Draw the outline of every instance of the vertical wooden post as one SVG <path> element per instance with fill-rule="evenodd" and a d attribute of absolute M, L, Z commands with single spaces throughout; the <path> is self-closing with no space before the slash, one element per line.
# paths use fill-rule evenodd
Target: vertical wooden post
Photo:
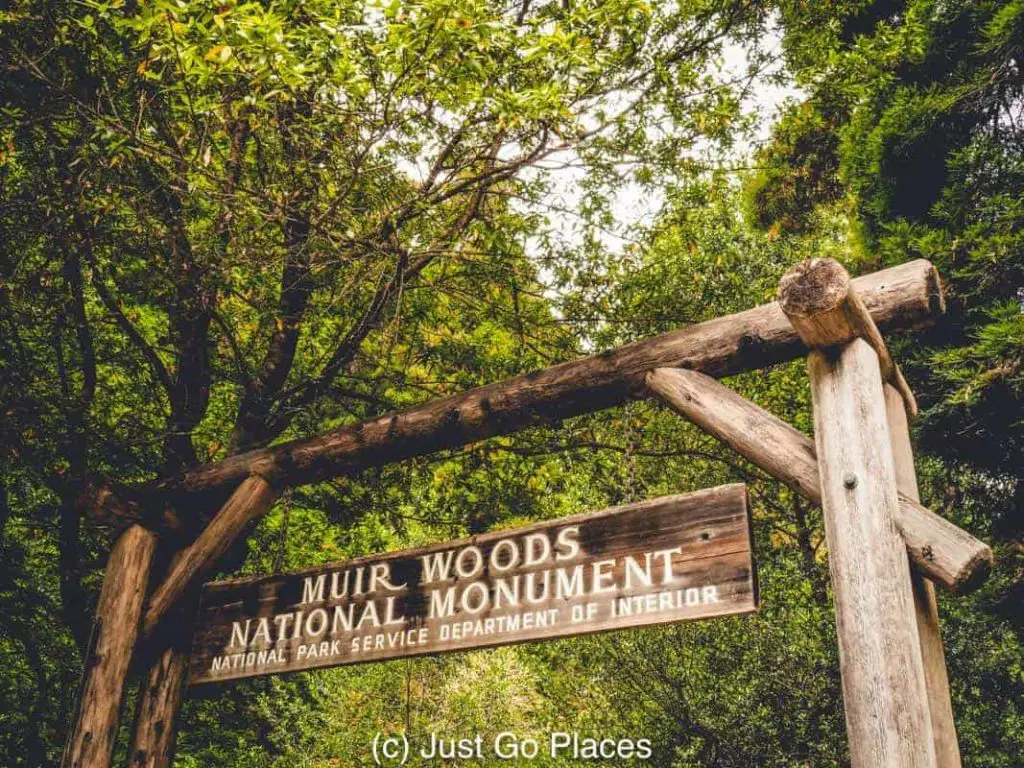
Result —
<path fill-rule="evenodd" d="M 192 603 L 190 594 L 199 581 L 216 563 L 238 537 L 248 523 L 268 510 L 277 498 L 277 493 L 263 477 L 253 474 L 243 481 L 196 540 L 174 557 L 162 582 L 153 590 L 142 624 L 142 639 L 156 643 L 155 632 L 167 614 Z M 185 610 L 181 621 L 177 622 L 170 641 L 164 641 L 162 652 L 152 663 L 140 687 L 135 727 L 129 759 L 130 768 L 169 768 L 173 760 L 177 734 L 177 720 L 184 698 L 188 660 L 193 631 L 191 611 Z"/>
<path fill-rule="evenodd" d="M 906 393 L 906 385 L 896 373 L 879 334 L 855 294 L 846 271 L 832 260 L 813 260 L 790 271 L 780 282 L 780 305 L 811 352 L 808 359 L 823 510 L 835 600 L 843 696 L 853 768 L 935 768 L 936 758 L 907 552 L 897 525 L 899 506 L 895 470 L 883 389 L 883 361 L 888 360 L 887 377 Z"/>
<path fill-rule="evenodd" d="M 62 768 L 106 768 L 110 766 L 118 729 L 120 712 L 125 681 L 137 637 L 156 539 L 155 534 L 139 525 L 132 525 L 120 535 L 109 555 L 97 607 L 92 642 L 86 659 L 76 721 L 69 736 L 61 761 Z"/>
<path fill-rule="evenodd" d="M 878 357 L 867 343 L 858 339 L 833 352 L 812 351 L 809 358 L 816 439 L 830 567 L 835 596 L 843 693 L 853 768 L 931 768 L 936 765 L 925 680 L 906 550 L 896 524 L 898 502 Z"/>
<path fill-rule="evenodd" d="M 173 761 L 177 732 L 177 720 L 184 698 L 191 631 L 183 631 L 177 640 L 168 645 L 152 664 L 145 678 L 140 684 L 135 728 L 129 756 L 129 768 L 169 768 Z"/>
<path fill-rule="evenodd" d="M 174 628 L 168 641 L 163 641 L 161 653 L 149 659 L 150 665 L 139 685 L 133 734 L 128 759 L 128 768 L 170 768 L 173 761 L 178 729 L 177 719 L 184 699 L 189 648 L 194 629 L 189 615 Z M 172 570 L 183 558 L 185 550 L 180 550 L 172 557 L 167 570 Z"/>
<path fill-rule="evenodd" d="M 930 580 L 911 569 L 916 615 L 927 689 L 929 709 L 938 768 L 961 768 L 960 753 L 953 715 L 943 644 L 939 627 L 935 587 Z M 920 501 L 907 417 L 902 396 L 891 385 L 885 384 L 885 396 L 887 413 L 898 491 L 915 501 Z"/>

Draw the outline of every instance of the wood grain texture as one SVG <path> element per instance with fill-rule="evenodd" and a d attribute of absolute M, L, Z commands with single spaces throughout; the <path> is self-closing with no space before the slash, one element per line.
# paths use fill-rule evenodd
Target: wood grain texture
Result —
<path fill-rule="evenodd" d="M 928 705 L 931 721 L 937 764 L 939 768 L 961 768 L 961 759 L 952 706 L 943 642 L 941 636 L 935 590 L 932 582 L 916 573 L 911 573 L 918 630 L 928 696 Z M 885 401 L 898 491 L 919 502 L 919 494 L 908 422 L 902 397 L 891 385 L 885 385 Z"/>
<path fill-rule="evenodd" d="M 839 345 L 858 337 L 869 343 L 878 355 L 883 378 L 893 384 L 901 394 L 912 417 L 917 415 L 916 400 L 897 365 L 893 361 L 878 327 L 844 267 L 833 259 L 813 258 L 794 266 L 781 278 L 778 292 L 780 306 L 805 344 L 813 349 Z"/>
<path fill-rule="evenodd" d="M 149 649 L 148 667 L 142 675 L 137 696 L 135 724 L 128 759 L 128 768 L 170 768 L 173 761 L 178 729 L 178 717 L 185 697 L 187 667 L 193 630 L 193 619 L 198 598 L 194 595 L 185 599 L 179 615 L 185 618 L 162 636 L 163 646 Z M 185 550 L 178 550 L 171 559 L 167 571 L 171 571 L 185 555 Z"/>
<path fill-rule="evenodd" d="M 668 406 L 815 504 L 822 503 L 816 450 L 812 440 L 790 425 L 712 378 L 697 372 L 678 369 L 657 369 L 648 375 L 648 385 Z M 916 569 L 951 592 L 963 594 L 979 587 L 988 575 L 993 559 L 989 546 L 921 505 L 917 498 L 901 493 L 897 520 L 911 561 Z"/>
<path fill-rule="evenodd" d="M 176 560 L 166 577 L 154 591 L 148 602 L 142 625 L 142 638 L 145 643 L 151 641 L 160 622 L 172 607 L 192 588 L 198 586 L 204 576 L 210 572 L 220 558 L 240 536 L 248 524 L 269 510 L 279 494 L 264 477 L 254 474 L 243 480 L 228 500 L 194 542 L 188 546 Z"/>
<path fill-rule="evenodd" d="M 86 660 L 77 718 L 66 745 L 61 762 L 62 768 L 106 768 L 110 766 L 116 739 L 125 682 L 137 636 L 156 540 L 154 533 L 139 525 L 133 525 L 126 529 L 116 541 L 109 555 L 97 606 L 92 638 Z"/>
<path fill-rule="evenodd" d="M 948 591 L 955 594 L 966 594 L 975 590 L 985 582 L 994 562 L 993 552 L 989 546 L 969 533 L 910 498 L 901 492 L 899 522 L 904 541 L 911 558 L 921 573 L 942 586 Z M 912 509 L 912 515 L 905 513 Z"/>
<path fill-rule="evenodd" d="M 204 586 L 190 666 L 190 682 L 194 684 L 252 676 L 484 647 L 754 611 L 758 604 L 746 486 L 730 485 L 689 494 L 673 496 L 418 549 L 318 567 L 293 574 L 213 583 Z M 481 569 L 433 581 L 422 558 L 457 556 L 475 547 L 481 554 Z M 382 621 L 388 614 L 396 620 L 389 628 L 373 622 L 310 627 L 316 611 L 352 608 L 356 621 L 371 602 Z M 400 589 L 356 590 L 357 577 L 376 567 L 386 567 L 389 583 Z M 282 634 L 256 636 L 260 618 L 275 628 L 275 618 L 300 612 L 303 618 L 284 620 Z M 525 552 L 542 540 L 551 542 L 550 556 L 528 563 Z M 432 612 L 435 596 L 442 599 L 453 588 L 454 612 Z M 576 552 L 558 544 L 562 535 L 575 527 Z M 389 639 L 412 632 L 417 644 L 396 646 Z M 566 578 L 580 578 L 574 589 L 560 588 L 558 568 Z M 309 600 L 306 593 L 322 575 L 324 592 Z M 277 648 L 283 657 L 260 662 L 252 657 Z M 506 588 L 518 583 L 514 599 L 500 597 L 502 580 Z M 345 589 L 331 597 L 330 589 L 345 573 Z M 337 645 L 312 657 L 304 654 L 337 641 Z M 639 578 L 634 566 L 646 564 L 648 581 Z M 542 625 L 524 617 L 542 613 L 549 617 Z M 234 623 L 247 634 L 245 641 L 236 640 Z M 224 668 L 219 661 L 234 656 L 243 657 Z M 388 596 L 395 600 L 390 611 L 383 606 Z M 521 557 L 513 558 L 513 546 L 521 549 Z M 470 594 L 469 611 L 461 601 Z M 357 649 L 352 642 L 370 644 Z"/>
<path fill-rule="evenodd" d="M 772 303 L 546 369 L 338 429 L 319 436 L 240 454 L 155 485 L 105 494 L 97 515 L 106 522 L 136 518 L 161 529 L 193 530 L 210 499 L 199 503 L 195 495 L 212 494 L 215 507 L 229 490 L 255 471 L 281 487 L 303 484 L 446 449 L 617 405 L 631 398 L 646 396 L 645 373 L 657 367 L 685 367 L 720 378 L 801 357 L 807 350 L 777 303 Z M 918 260 L 856 279 L 852 282 L 876 324 L 886 330 L 906 330 L 931 324 L 943 310 L 940 281 L 930 262 Z"/>
<path fill-rule="evenodd" d="M 177 719 L 184 699 L 189 652 L 187 645 L 173 644 L 165 647 L 148 669 L 145 677 L 140 683 L 135 725 L 128 765 L 132 768 L 168 768 L 172 764 L 177 734 Z"/>
<path fill-rule="evenodd" d="M 868 343 L 858 338 L 839 348 L 812 351 L 808 359 L 829 563 L 834 592 L 844 706 L 853 768 L 933 768 L 936 764 L 927 693 L 906 549 L 896 524 L 899 505 L 878 356 Z"/>

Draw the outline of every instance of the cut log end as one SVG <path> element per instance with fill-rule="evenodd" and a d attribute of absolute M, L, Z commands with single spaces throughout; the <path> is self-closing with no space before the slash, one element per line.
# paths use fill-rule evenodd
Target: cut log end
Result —
<path fill-rule="evenodd" d="M 795 315 L 805 317 L 823 314 L 837 309 L 846 301 L 851 289 L 851 280 L 846 270 L 836 260 L 824 258 L 813 258 L 794 266 L 780 280 L 778 292 L 779 303 L 785 313 L 789 316 Z"/>
<path fill-rule="evenodd" d="M 831 259 L 812 259 L 792 267 L 780 280 L 778 295 L 780 307 L 804 343 L 811 348 L 824 348 L 843 344 L 856 337 L 866 338 L 881 356 L 887 357 L 881 336 L 872 319 L 869 311 L 854 289 L 849 275 L 841 264 Z M 883 375 L 887 377 L 888 371 L 883 360 Z"/>
<path fill-rule="evenodd" d="M 863 299 L 858 295 L 848 274 L 842 265 L 831 259 L 811 259 L 791 268 L 779 282 L 779 304 L 803 342 L 813 350 L 839 346 L 859 337 L 865 340 L 877 354 L 883 379 L 893 384 L 901 393 L 909 419 L 915 418 L 918 411 L 916 400 L 901 372 L 891 357 L 884 340 Z M 938 277 L 932 270 L 926 277 L 929 307 L 936 290 L 941 302 L 941 289 L 933 284 Z"/>
<path fill-rule="evenodd" d="M 977 590 L 986 582 L 994 563 L 994 557 L 992 551 L 987 545 L 977 551 L 963 566 L 957 573 L 950 588 L 953 593 L 963 595 Z"/>

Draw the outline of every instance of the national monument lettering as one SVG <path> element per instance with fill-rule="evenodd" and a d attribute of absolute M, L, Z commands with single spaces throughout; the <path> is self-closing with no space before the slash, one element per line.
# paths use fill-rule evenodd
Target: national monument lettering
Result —
<path fill-rule="evenodd" d="M 293 574 L 206 584 L 190 667 L 190 682 L 197 683 L 489 646 L 754 611 L 758 605 L 745 486 L 732 484 L 695 493 L 668 497 L 420 549 L 335 564 Z"/>

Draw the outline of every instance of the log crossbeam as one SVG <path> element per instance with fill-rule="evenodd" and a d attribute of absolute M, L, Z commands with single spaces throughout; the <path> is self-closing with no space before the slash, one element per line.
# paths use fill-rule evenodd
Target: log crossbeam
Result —
<path fill-rule="evenodd" d="M 549 423 L 618 405 L 646 394 L 645 376 L 656 367 L 675 367 L 696 370 L 718 378 L 742 373 L 802 357 L 808 350 L 777 301 L 626 345 L 608 352 L 576 360 L 348 426 L 314 437 L 238 454 L 215 464 L 196 468 L 173 480 L 116 494 L 105 488 L 95 493 L 94 515 L 105 524 L 137 522 L 166 531 L 196 531 L 198 522 L 194 510 L 216 509 L 231 490 L 252 473 L 261 474 L 280 488 L 323 480 L 517 431 L 539 423 Z M 877 329 L 908 330 L 932 324 L 944 309 L 940 279 L 931 263 L 918 260 L 854 279 L 851 283 Z"/>

